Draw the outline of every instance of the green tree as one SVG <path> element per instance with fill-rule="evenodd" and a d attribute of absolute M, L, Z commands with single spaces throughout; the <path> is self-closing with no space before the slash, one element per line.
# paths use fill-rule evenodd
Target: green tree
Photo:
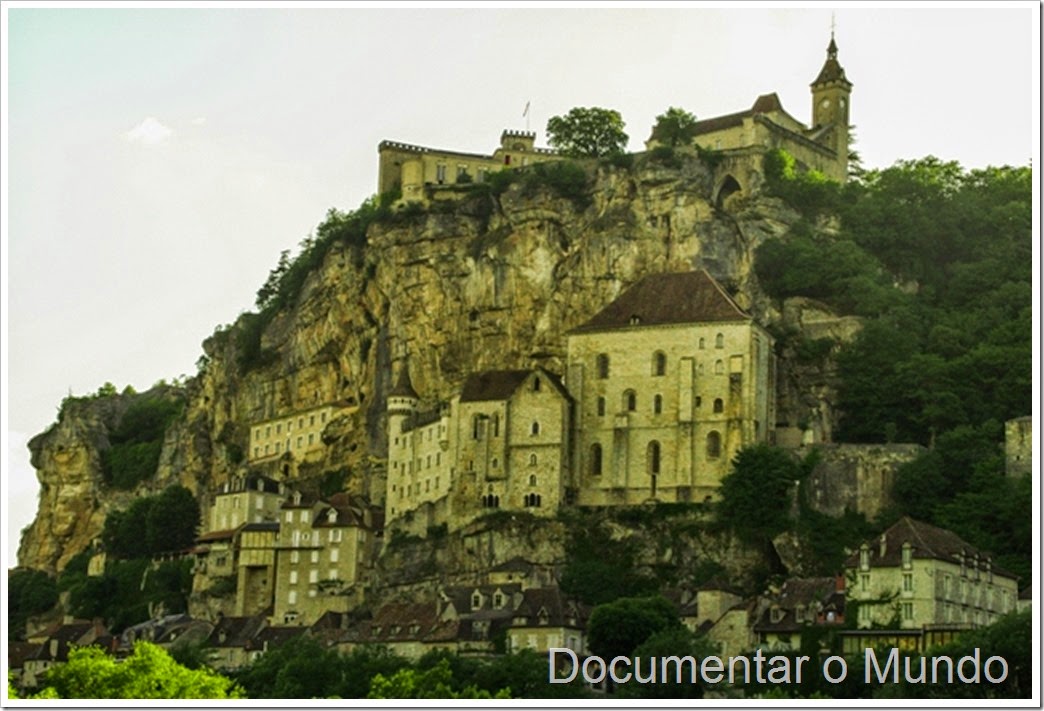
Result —
<path fill-rule="evenodd" d="M 695 135 L 697 120 L 695 115 L 681 108 L 675 107 L 670 107 L 662 114 L 657 117 L 651 133 L 651 138 L 661 144 L 672 147 L 688 144 Z"/>
<path fill-rule="evenodd" d="M 436 666 L 423 671 L 410 668 L 401 669 L 388 677 L 379 673 L 372 678 L 370 691 L 367 698 L 374 699 L 497 699 L 511 698 L 510 689 L 502 689 L 493 695 L 472 685 L 459 689 L 454 688 L 453 677 L 448 660 L 442 658 Z"/>
<path fill-rule="evenodd" d="M 625 123 L 618 111 L 597 107 L 575 107 L 564 116 L 554 116 L 549 119 L 546 129 L 549 144 L 563 155 L 573 157 L 602 157 L 622 153 L 626 148 L 628 137 L 624 130 Z"/>
<path fill-rule="evenodd" d="M 52 668 L 46 675 L 40 698 L 81 699 L 215 699 L 242 698 L 242 692 L 233 681 L 207 669 L 191 670 L 175 662 L 164 649 L 146 642 L 138 642 L 130 656 L 121 663 L 99 648 L 91 646 L 71 650 L 67 663 Z"/>
<path fill-rule="evenodd" d="M 592 612 L 588 623 L 588 646 L 593 653 L 607 660 L 617 656 L 628 656 L 655 633 L 679 627 L 680 623 L 673 605 L 661 596 L 624 598 L 596 606 Z"/>
<path fill-rule="evenodd" d="M 633 656 L 643 659 L 692 656 L 698 663 L 702 658 L 717 654 L 717 646 L 704 635 L 696 635 L 683 626 L 679 624 L 655 632 L 634 649 Z M 621 697 L 652 698 L 702 698 L 707 690 L 697 672 L 697 683 L 692 683 L 687 665 L 682 671 L 680 684 L 675 676 L 655 684 L 625 684 L 620 686 L 618 693 Z"/>
<path fill-rule="evenodd" d="M 147 549 L 152 553 L 174 551 L 190 547 L 195 540 L 200 523 L 200 509 L 198 501 L 187 488 L 179 485 L 171 485 L 154 498 L 146 516 L 144 534 Z"/>
<path fill-rule="evenodd" d="M 16 639 L 23 633 L 26 620 L 30 617 L 50 610 L 59 601 L 56 580 L 43 571 L 31 569 L 16 569 L 8 575 L 8 611 L 7 630 L 9 639 Z"/>
<path fill-rule="evenodd" d="M 300 635 L 280 646 L 267 652 L 238 674 L 236 678 L 251 698 L 324 698 L 341 695 L 343 664 L 336 650 L 323 647 L 316 639 L 306 635 Z"/>
<path fill-rule="evenodd" d="M 761 444 L 740 450 L 733 463 L 731 472 L 724 477 L 720 491 L 721 498 L 717 506 L 718 520 L 745 542 L 765 544 L 792 525 L 789 503 L 794 484 L 805 475 L 799 461 L 783 449 Z"/>

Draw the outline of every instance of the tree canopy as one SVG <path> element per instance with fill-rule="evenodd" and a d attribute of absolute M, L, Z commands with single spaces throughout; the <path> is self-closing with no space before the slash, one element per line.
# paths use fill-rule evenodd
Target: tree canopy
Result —
<path fill-rule="evenodd" d="M 34 698 L 84 699 L 219 699 L 242 698 L 242 690 L 231 680 L 208 669 L 191 670 L 175 662 L 164 649 L 148 642 L 137 642 L 132 653 L 126 660 L 118 661 L 98 647 L 90 646 L 70 650 L 68 662 L 54 667 L 47 672 L 43 688 Z"/>
<path fill-rule="evenodd" d="M 622 153 L 627 145 L 628 137 L 624 130 L 625 123 L 618 111 L 597 107 L 575 107 L 564 116 L 554 116 L 549 119 L 546 128 L 549 145 L 565 156 L 574 157 L 603 157 Z"/>
<path fill-rule="evenodd" d="M 656 117 L 656 122 L 653 127 L 651 134 L 652 139 L 666 146 L 675 147 L 689 143 L 695 134 L 697 119 L 695 115 L 681 108 L 675 107 L 670 107 L 662 114 Z"/>

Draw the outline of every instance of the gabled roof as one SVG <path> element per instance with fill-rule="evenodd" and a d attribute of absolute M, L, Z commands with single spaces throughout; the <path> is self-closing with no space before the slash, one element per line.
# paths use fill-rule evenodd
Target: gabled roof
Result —
<path fill-rule="evenodd" d="M 267 624 L 263 615 L 248 617 L 235 617 L 227 616 L 220 619 L 207 639 L 206 646 L 217 647 L 239 647 L 250 648 L 253 639 Z"/>
<path fill-rule="evenodd" d="M 716 280 L 705 269 L 697 271 L 648 275 L 634 284 L 585 323 L 574 329 L 572 333 L 594 332 L 632 326 L 649 326 L 749 320 L 753 318 L 739 306 Z"/>
<path fill-rule="evenodd" d="M 743 111 L 732 113 L 698 121 L 694 124 L 693 131 L 694 136 L 710 133 L 729 128 L 742 125 L 744 119 L 761 114 L 777 112 L 787 113 L 783 107 L 778 95 L 774 92 L 758 96 L 751 108 Z"/>
<path fill-rule="evenodd" d="M 547 587 L 545 588 L 531 588 L 524 591 L 522 601 L 513 614 L 514 626 L 534 627 L 538 626 L 582 628 L 585 611 L 576 603 L 566 598 L 558 587 Z"/>
<path fill-rule="evenodd" d="M 902 551 L 905 543 L 910 543 L 912 557 L 916 559 L 932 559 L 960 565 L 962 557 L 969 565 L 977 556 L 982 567 L 990 560 L 992 573 L 1017 580 L 1016 575 L 993 564 L 991 555 L 976 548 L 959 537 L 956 533 L 904 516 L 877 538 L 866 541 L 871 566 L 896 567 L 902 565 Z M 860 562 L 860 551 L 856 550 L 845 562 L 848 567 L 858 566 Z M 883 556 L 881 550 L 882 536 L 884 544 Z"/>
<path fill-rule="evenodd" d="M 462 388 L 460 402 L 469 402 L 501 401 L 509 399 L 518 389 L 534 372 L 544 377 L 559 394 L 568 400 L 572 400 L 569 394 L 562 384 L 558 376 L 540 367 L 535 369 L 517 370 L 495 370 L 485 371 L 469 374 Z"/>

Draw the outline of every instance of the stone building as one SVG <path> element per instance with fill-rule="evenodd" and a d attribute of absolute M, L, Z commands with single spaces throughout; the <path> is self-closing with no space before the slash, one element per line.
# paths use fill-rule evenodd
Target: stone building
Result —
<path fill-rule="evenodd" d="M 1006 472 L 1007 476 L 1021 476 L 1032 472 L 1033 456 L 1032 416 L 1024 416 L 1010 420 L 1005 423 L 1005 440 Z"/>
<path fill-rule="evenodd" d="M 852 86 L 838 60 L 838 49 L 833 35 L 827 49 L 827 59 L 811 86 L 812 100 L 812 125 L 806 125 L 788 113 L 783 107 L 777 94 L 772 93 L 759 96 L 750 109 L 697 121 L 693 141 L 702 148 L 723 151 L 727 162 L 735 163 L 719 176 L 715 191 L 717 203 L 730 193 L 750 189 L 760 180 L 761 156 L 770 149 L 784 149 L 793 156 L 801 167 L 817 170 L 836 181 L 847 181 L 850 131 L 850 99 Z M 646 142 L 649 148 L 655 147 L 656 141 L 651 138 Z M 749 160 L 728 160 L 741 158 L 748 155 Z"/>
<path fill-rule="evenodd" d="M 248 461 L 252 464 L 275 459 L 288 454 L 298 461 L 323 448 L 322 434 L 328 423 L 338 416 L 354 411 L 358 407 L 347 402 L 334 402 L 285 414 L 271 419 L 258 422 L 251 426 L 248 454 Z M 289 469 L 285 469 L 283 474 L 290 474 Z"/>
<path fill-rule="evenodd" d="M 279 508 L 286 496 L 281 484 L 267 477 L 255 473 L 244 476 L 236 477 L 224 485 L 214 498 L 209 517 L 209 531 L 217 531 L 234 529 L 246 523 L 258 523 L 278 520 Z"/>
<path fill-rule="evenodd" d="M 364 502 L 344 494 L 337 494 L 327 499 L 317 499 L 295 492 L 282 506 L 282 519 L 275 540 L 275 569 L 274 604 L 271 618 L 281 625 L 310 625 L 327 611 L 346 612 L 362 598 L 361 582 L 368 566 L 375 557 L 374 549 L 382 524 L 380 511 L 375 511 Z"/>
<path fill-rule="evenodd" d="M 848 584 L 847 599 L 856 603 L 858 627 L 884 626 L 902 629 L 922 629 L 934 626 L 976 627 L 990 624 L 1002 615 L 1015 609 L 1018 595 L 1017 577 L 994 564 L 990 556 L 967 543 L 951 531 L 904 517 L 874 540 L 865 542 L 845 563 Z"/>
<path fill-rule="evenodd" d="M 381 195 L 401 188 L 402 202 L 428 202 L 431 192 L 441 187 L 484 181 L 489 174 L 507 168 L 523 166 L 556 159 L 559 155 L 551 149 L 535 147 L 535 132 L 506 130 L 500 136 L 500 145 L 490 155 L 437 149 L 393 141 L 383 141 L 378 145 L 379 160 L 378 191 Z"/>
<path fill-rule="evenodd" d="M 646 276 L 568 336 L 568 390 L 576 402 L 573 471 L 578 505 L 637 504 L 652 500 L 672 502 L 703 501 L 714 496 L 736 453 L 744 447 L 767 440 L 774 423 L 775 364 L 772 337 L 745 312 L 705 270 Z"/>
<path fill-rule="evenodd" d="M 492 509 L 505 508 L 529 511 L 539 515 L 554 515 L 565 497 L 570 432 L 571 398 L 556 376 L 543 369 L 485 371 L 469 375 L 457 397 L 447 405 L 427 411 L 418 410 L 419 397 L 413 389 L 406 365 L 402 366 L 397 384 L 388 395 L 389 458 L 386 509 L 388 521 L 412 515 L 426 505 L 435 505 L 424 510 L 436 512 L 424 519 L 426 525 L 448 524 L 455 528 Z"/>

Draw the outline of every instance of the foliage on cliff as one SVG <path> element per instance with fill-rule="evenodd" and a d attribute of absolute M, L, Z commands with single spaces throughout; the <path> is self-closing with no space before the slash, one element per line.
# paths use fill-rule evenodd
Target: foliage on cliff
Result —
<path fill-rule="evenodd" d="M 1019 572 L 1028 573 L 1030 502 L 1026 484 L 1003 478 L 1002 422 L 1031 412 L 1032 300 L 1032 200 L 1030 167 L 1005 167 L 966 171 L 957 164 L 930 157 L 867 173 L 844 186 L 795 169 L 791 158 L 777 151 L 765 159 L 768 188 L 813 219 L 826 214 L 836 215 L 839 227 L 835 235 L 813 228 L 810 221 L 797 224 L 784 239 L 767 240 L 756 253 L 756 269 L 762 286 L 772 297 L 805 296 L 819 299 L 842 311 L 868 317 L 857 339 L 841 349 L 837 358 L 841 380 L 838 407 L 844 414 L 836 438 L 850 442 L 913 441 L 935 449 L 899 471 L 892 518 L 902 513 L 959 531 L 969 542 L 1001 555 L 1002 562 Z M 1010 527 L 1013 519 L 1027 524 Z"/>
<path fill-rule="evenodd" d="M 182 410 L 183 401 L 173 393 L 162 391 L 151 391 L 134 398 L 109 438 L 111 445 L 103 454 L 103 475 L 106 482 L 118 489 L 131 489 L 154 475 L 158 464 L 166 429 Z"/>

